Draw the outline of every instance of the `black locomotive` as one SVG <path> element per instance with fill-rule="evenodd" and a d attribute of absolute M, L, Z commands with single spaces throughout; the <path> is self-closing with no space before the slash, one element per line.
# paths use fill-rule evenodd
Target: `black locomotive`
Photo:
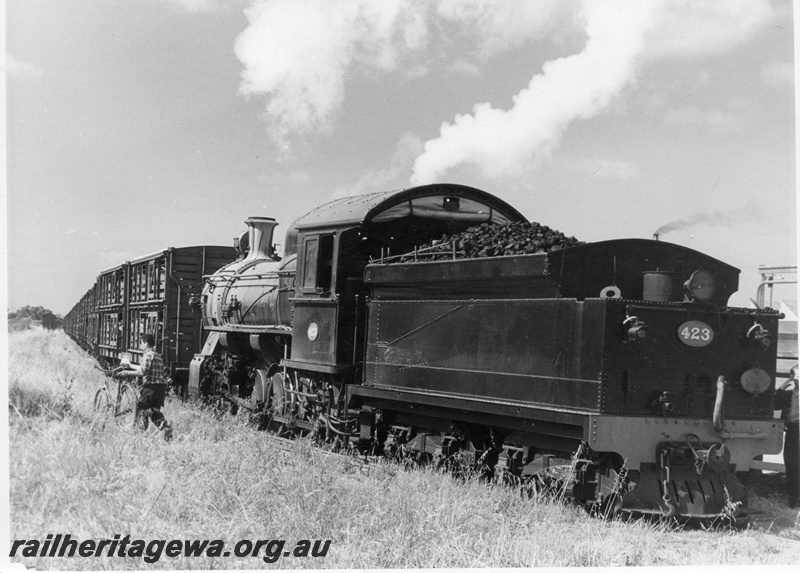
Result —
<path fill-rule="evenodd" d="M 59 319 L 55 314 L 48 312 L 42 314 L 41 321 L 42 328 L 49 330 L 56 330 L 59 326 Z"/>
<path fill-rule="evenodd" d="M 189 387 L 194 396 L 215 397 L 255 413 L 265 427 L 284 433 L 300 433 L 374 452 L 411 454 L 419 459 L 468 464 L 502 478 L 544 480 L 558 473 L 564 460 L 573 460 L 567 484 L 573 497 L 588 506 L 678 517 L 712 519 L 722 514 L 746 521 L 747 492 L 735 475 L 749 470 L 755 457 L 781 451 L 783 428 L 773 417 L 778 312 L 727 307 L 729 297 L 737 290 L 739 270 L 701 253 L 670 243 L 636 239 L 606 241 L 539 253 L 460 259 L 454 242 L 451 260 L 427 260 L 418 246 L 478 225 L 527 222 L 517 210 L 493 195 L 466 186 L 439 184 L 334 200 L 293 221 L 287 231 L 283 260 L 275 255 L 272 239 L 275 220 L 252 217 L 239 243 L 240 259 L 207 277 L 200 302 L 208 340 L 190 364 Z"/>

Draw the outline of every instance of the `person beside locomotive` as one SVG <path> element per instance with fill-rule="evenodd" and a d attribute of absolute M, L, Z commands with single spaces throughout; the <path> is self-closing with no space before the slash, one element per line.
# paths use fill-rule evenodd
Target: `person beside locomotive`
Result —
<path fill-rule="evenodd" d="M 782 411 L 782 417 L 785 422 L 785 437 L 783 454 L 787 484 L 789 508 L 797 508 L 800 501 L 800 421 L 798 398 L 798 389 L 800 385 L 800 378 L 797 364 L 790 371 L 789 379 L 781 385 L 776 394 L 776 407 Z"/>
<path fill-rule="evenodd" d="M 141 337 L 140 348 L 143 354 L 140 364 L 136 366 L 121 367 L 115 371 L 115 375 L 121 377 L 142 377 L 142 382 L 139 398 L 136 405 L 134 420 L 134 424 L 138 424 L 140 417 L 147 417 L 163 432 L 165 440 L 170 441 L 173 436 L 172 428 L 161 411 L 164 404 L 168 383 L 165 377 L 162 357 L 155 351 L 155 337 L 151 334 L 146 334 Z"/>

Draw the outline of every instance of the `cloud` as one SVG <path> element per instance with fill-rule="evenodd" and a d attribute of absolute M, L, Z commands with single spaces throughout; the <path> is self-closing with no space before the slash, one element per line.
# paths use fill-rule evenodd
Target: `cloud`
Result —
<path fill-rule="evenodd" d="M 720 54 L 748 40 L 774 18 L 775 10 L 770 4 L 769 0 L 727 0 L 723 2 L 716 0 L 667 0 L 662 3 L 656 15 L 657 25 L 653 26 L 648 36 L 648 56 L 653 58 L 668 57 L 706 57 Z"/>
<path fill-rule="evenodd" d="M 439 136 L 426 142 L 424 152 L 415 161 L 412 183 L 419 184 L 438 180 L 447 170 L 462 164 L 474 164 L 488 177 L 520 173 L 524 167 L 549 156 L 571 123 L 596 116 L 635 81 L 638 69 L 650 59 L 710 56 L 721 53 L 749 39 L 772 18 L 773 12 L 768 0 L 747 0 L 720 2 L 714 0 L 608 1 L 600 2 L 585 0 L 580 19 L 587 37 L 581 52 L 546 62 L 525 88 L 514 96 L 510 109 L 499 109 L 486 102 L 475 105 L 471 113 L 456 115 L 453 121 L 441 125 Z M 714 109 L 701 115 L 705 122 L 719 129 L 735 128 L 734 118 Z M 682 121 L 690 110 L 674 113 L 671 121 Z"/>
<path fill-rule="evenodd" d="M 330 134 L 347 95 L 347 81 L 360 74 L 400 73 L 414 78 L 436 69 L 478 77 L 492 59 L 509 50 L 532 47 L 543 38 L 551 45 L 581 46 L 530 71 L 530 81 L 517 92 L 508 110 L 481 101 L 441 125 L 438 136 L 426 142 L 414 165 L 412 182 L 431 182 L 458 165 L 471 164 L 488 176 L 512 175 L 548 157 L 572 122 L 596 117 L 635 85 L 639 69 L 656 59 L 711 58 L 749 40 L 773 19 L 776 10 L 768 0 L 544 0 L 338 0 L 252 0 L 245 13 L 249 24 L 236 40 L 235 52 L 242 65 L 240 95 L 265 99 L 264 117 L 270 137 L 285 149 L 312 134 Z M 717 128 L 732 129 L 734 117 L 714 109 L 704 114 L 704 120 Z M 773 82 L 786 73 L 776 68 L 764 72 Z M 689 110 L 675 110 L 669 121 L 682 121 Z"/>
<path fill-rule="evenodd" d="M 241 76 L 240 93 L 246 96 L 266 95 L 268 100 L 265 112 L 270 134 L 278 142 L 286 143 L 290 135 L 329 131 L 345 96 L 345 75 L 352 66 L 359 65 L 385 72 L 394 70 L 401 59 L 426 45 L 427 30 L 424 24 L 426 2 L 420 0 L 256 0 L 245 12 L 249 25 L 236 41 L 235 53 L 244 66 Z"/>
<path fill-rule="evenodd" d="M 461 34 L 467 36 L 476 44 L 478 58 L 483 62 L 498 54 L 517 47 L 541 34 L 541 32 L 552 24 L 558 9 L 575 3 L 552 0 L 507 0 L 500 2 L 493 0 L 439 0 L 436 12 L 437 18 L 457 27 Z"/>
<path fill-rule="evenodd" d="M 794 64 L 786 62 L 774 62 L 767 65 L 762 69 L 761 76 L 765 84 L 776 87 L 783 86 L 794 86 Z"/>
<path fill-rule="evenodd" d="M 717 108 L 705 109 L 700 109 L 694 106 L 689 106 L 681 108 L 669 110 L 665 115 L 665 121 L 668 123 L 703 130 L 710 128 L 717 131 L 728 132 L 738 130 L 741 126 L 741 122 L 738 115 L 726 112 Z"/>
<path fill-rule="evenodd" d="M 430 61 L 452 46 L 456 39 L 467 41 L 474 48 L 469 52 L 481 62 L 532 38 L 551 22 L 557 0 L 536 1 L 515 0 L 499 3 L 489 0 L 255 0 L 245 12 L 249 25 L 236 40 L 235 53 L 243 66 L 239 93 L 247 97 L 265 97 L 267 101 L 264 116 L 272 139 L 287 147 L 292 136 L 330 132 L 345 97 L 345 79 L 362 70 L 389 72 L 398 70 L 412 78 L 429 73 Z M 476 75 L 480 72 L 475 61 L 464 58 L 463 53 L 443 66 L 452 73 Z M 428 52 L 431 30 L 436 30 L 441 42 L 439 49 Z"/>
<path fill-rule="evenodd" d="M 44 75 L 43 71 L 40 70 L 31 63 L 25 62 L 21 62 L 9 54 L 6 54 L 6 73 L 9 75 L 16 75 L 34 77 L 39 77 Z"/>

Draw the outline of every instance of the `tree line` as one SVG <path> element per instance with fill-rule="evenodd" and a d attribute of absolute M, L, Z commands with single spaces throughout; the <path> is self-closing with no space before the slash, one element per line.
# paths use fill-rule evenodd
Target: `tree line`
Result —
<path fill-rule="evenodd" d="M 50 309 L 40 306 L 35 306 L 27 305 L 17 310 L 8 313 L 8 319 L 29 318 L 36 320 L 41 320 L 43 315 L 48 314 L 54 314 Z M 62 315 L 55 315 L 59 320 L 63 320 Z"/>
<path fill-rule="evenodd" d="M 46 307 L 27 305 L 15 311 L 8 312 L 8 328 L 9 332 L 14 331 L 26 330 L 31 328 L 32 323 L 39 322 L 46 329 L 53 330 L 63 327 L 64 321 L 62 316 L 54 313 Z"/>

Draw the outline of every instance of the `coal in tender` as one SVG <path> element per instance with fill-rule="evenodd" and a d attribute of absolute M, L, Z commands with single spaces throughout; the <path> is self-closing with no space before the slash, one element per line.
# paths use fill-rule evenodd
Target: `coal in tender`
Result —
<path fill-rule="evenodd" d="M 441 239 L 431 241 L 417 247 L 416 261 L 446 260 L 454 258 L 474 258 L 519 255 L 551 252 L 585 243 L 577 240 L 547 226 L 536 223 L 513 222 L 508 224 L 486 223 L 471 227 L 462 232 L 452 235 L 443 235 Z M 415 253 L 409 253 L 399 258 L 397 262 L 411 262 L 415 260 Z"/>

